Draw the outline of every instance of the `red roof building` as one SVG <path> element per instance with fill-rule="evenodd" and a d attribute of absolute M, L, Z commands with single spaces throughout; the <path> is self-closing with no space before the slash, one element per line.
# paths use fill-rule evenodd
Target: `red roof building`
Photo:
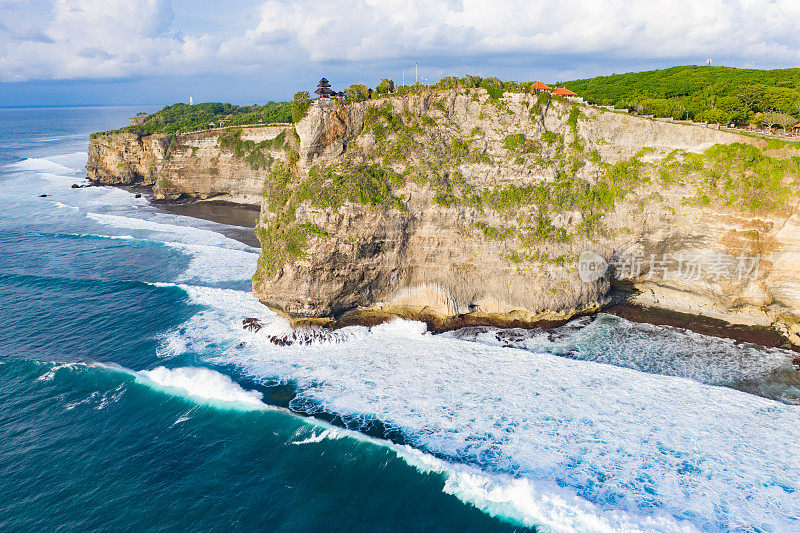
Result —
<path fill-rule="evenodd" d="M 553 91 L 554 96 L 555 95 L 562 96 L 578 96 L 573 92 L 565 88 L 561 87 L 557 88 Z"/>
<path fill-rule="evenodd" d="M 537 80 L 531 87 L 532 89 L 537 91 L 544 90 L 550 90 L 552 89 L 548 86 Z"/>

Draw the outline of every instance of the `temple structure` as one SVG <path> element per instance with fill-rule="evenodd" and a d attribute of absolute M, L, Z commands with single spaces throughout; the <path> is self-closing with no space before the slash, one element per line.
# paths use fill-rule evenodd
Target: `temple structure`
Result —
<path fill-rule="evenodd" d="M 337 95 L 339 94 L 332 90 L 329 81 L 323 77 L 320 81 L 315 92 L 315 94 L 319 95 L 319 98 L 327 98 L 339 96 Z"/>

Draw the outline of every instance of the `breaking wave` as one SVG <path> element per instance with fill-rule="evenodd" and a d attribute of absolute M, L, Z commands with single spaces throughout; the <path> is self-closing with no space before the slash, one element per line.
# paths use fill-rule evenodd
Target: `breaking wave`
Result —
<path fill-rule="evenodd" d="M 211 402 L 217 405 L 235 405 L 258 409 L 266 409 L 267 405 L 262 402 L 263 395 L 259 392 L 244 389 L 226 375 L 204 367 L 186 367 L 170 369 L 161 366 L 154 369 L 137 372 L 137 380 L 160 389 L 187 395 L 192 398 Z"/>

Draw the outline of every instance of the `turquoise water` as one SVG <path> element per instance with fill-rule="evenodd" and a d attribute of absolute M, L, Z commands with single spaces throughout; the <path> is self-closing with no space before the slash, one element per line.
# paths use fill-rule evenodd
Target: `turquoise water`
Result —
<path fill-rule="evenodd" d="M 100 187 L 69 189 L 82 179 L 88 133 L 123 125 L 133 108 L 0 110 L 0 530 L 176 529 L 509 531 L 536 527 L 544 531 L 787 531 L 800 529 L 800 381 L 790 353 L 715 339 L 671 328 L 635 324 L 603 314 L 550 332 L 473 329 L 431 336 L 419 322 L 399 321 L 373 328 L 350 327 L 310 343 L 276 347 L 268 335 L 286 335 L 289 326 L 253 299 L 247 292 L 258 250 L 226 237 L 222 225 L 161 212 L 126 191 Z M 258 334 L 241 330 L 241 318 L 257 316 L 268 326 Z"/>

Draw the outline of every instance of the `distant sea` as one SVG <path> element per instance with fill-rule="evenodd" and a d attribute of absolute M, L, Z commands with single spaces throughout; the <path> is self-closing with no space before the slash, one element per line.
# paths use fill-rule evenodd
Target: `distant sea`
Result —
<path fill-rule="evenodd" d="M 482 327 L 433 336 L 419 323 L 400 320 L 372 328 L 350 327 L 308 345 L 276 346 L 267 335 L 288 332 L 288 324 L 253 299 L 248 290 L 259 250 L 229 237 L 238 228 L 161 211 L 126 190 L 105 187 L 69 188 L 84 181 L 88 133 L 122 126 L 137 109 L 117 108 L 0 109 L 0 531 L 177 530 L 352 531 L 593 531 L 800 531 L 800 382 L 789 352 L 722 340 L 664 326 L 637 324 L 609 315 L 584 318 L 552 331 L 499 331 Z M 241 329 L 245 317 L 259 317 L 267 326 L 258 334 Z"/>

